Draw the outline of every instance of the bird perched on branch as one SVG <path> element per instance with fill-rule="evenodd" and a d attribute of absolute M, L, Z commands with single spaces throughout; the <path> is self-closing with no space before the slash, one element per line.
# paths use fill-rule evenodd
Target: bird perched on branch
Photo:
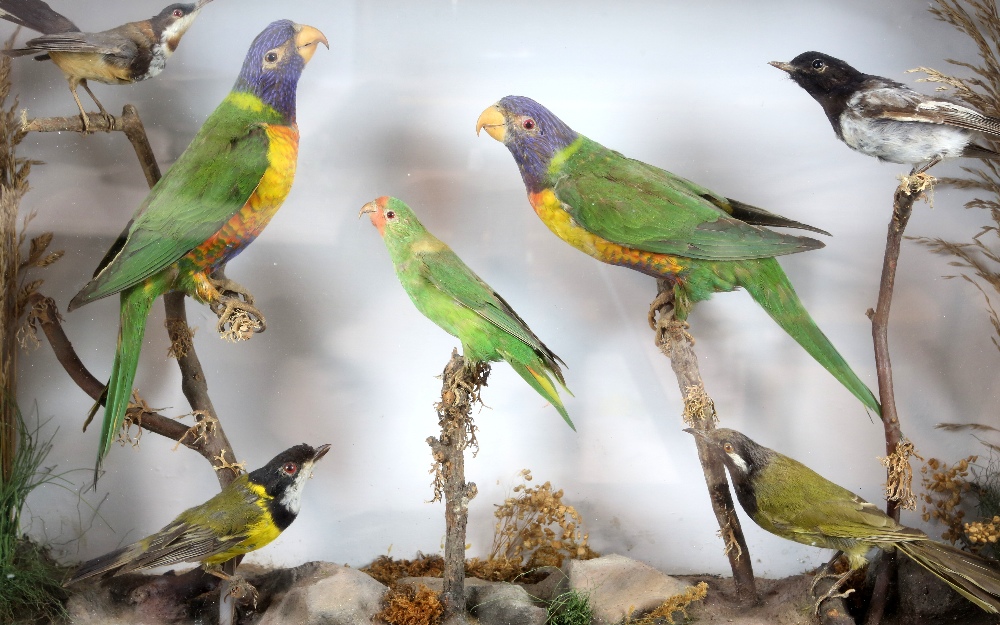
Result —
<path fill-rule="evenodd" d="M 329 46 L 326 37 L 316 28 L 283 20 L 272 23 L 254 39 L 232 91 L 209 117 L 185 151 L 150 192 L 100 264 L 91 281 L 70 301 L 69 310 L 115 293 L 121 293 L 119 339 L 108 387 L 95 479 L 112 441 L 116 439 L 128 406 L 149 310 L 154 300 L 166 292 L 181 291 L 210 306 L 220 317 L 220 329 L 238 309 L 262 318 L 243 287 L 214 275 L 258 236 L 281 205 L 292 187 L 296 166 L 299 134 L 296 122 L 296 87 L 302 71 L 320 43 Z M 227 295 L 223 291 L 244 294 L 245 298 Z"/>
<path fill-rule="evenodd" d="M 506 301 L 466 265 L 448 246 L 426 230 L 408 205 L 396 198 L 381 197 L 364 205 L 359 215 L 368 214 L 372 223 L 382 235 L 401 284 L 419 311 L 447 332 L 461 340 L 463 347 L 463 356 L 469 361 L 492 362 L 504 360 L 537 392 L 553 405 L 571 428 L 575 428 L 559 396 L 553 380 L 566 389 L 559 358 L 537 337 Z"/>
<path fill-rule="evenodd" d="M 694 304 L 716 293 L 742 288 L 792 337 L 868 408 L 880 414 L 880 406 L 871 391 L 855 374 L 811 318 L 774 257 L 824 247 L 820 240 L 777 233 L 762 226 L 779 226 L 822 231 L 720 195 L 662 169 L 623 156 L 574 131 L 541 104 L 522 96 L 507 96 L 485 110 L 477 120 L 477 133 L 482 129 L 509 148 L 521 172 L 531 206 L 547 226 L 568 244 L 605 263 L 624 266 L 670 282 L 673 286 L 675 318 L 683 322 Z"/>
<path fill-rule="evenodd" d="M 77 93 L 77 85 L 82 86 L 92 98 L 105 118 L 111 117 L 90 89 L 87 80 L 93 80 L 108 84 L 129 84 L 151 78 L 159 74 L 204 5 L 213 0 L 200 0 L 196 3 L 172 4 L 150 19 L 127 23 L 108 30 L 92 33 L 83 32 L 70 20 L 52 9 L 43 0 L 0 0 L 0 18 L 39 32 L 43 35 L 27 41 L 25 47 L 2 51 L 9 56 L 36 55 L 35 60 L 50 60 L 63 71 L 74 99 L 79 108 L 85 132 L 89 131 L 89 120 Z"/>
<path fill-rule="evenodd" d="M 990 159 L 1000 158 L 1000 153 L 977 143 L 977 138 L 984 134 L 995 140 L 1000 140 L 1000 118 L 988 116 L 968 107 L 943 98 L 920 94 L 902 84 L 883 77 L 861 73 L 845 62 L 825 54 L 811 51 L 800 54 L 789 63 L 774 61 L 769 64 L 788 73 L 790 78 L 810 94 L 823 108 L 838 138 L 853 149 L 883 161 L 912 165 L 911 174 L 922 173 L 945 158 L 970 157 Z"/>
<path fill-rule="evenodd" d="M 866 554 L 873 548 L 888 550 L 897 549 L 987 612 L 1000 612 L 1000 573 L 992 563 L 980 557 L 932 540 L 922 531 L 899 524 L 876 507 L 848 490 L 828 480 L 797 461 L 760 445 L 735 430 L 720 428 L 708 431 L 685 429 L 720 451 L 731 476 L 737 497 L 745 512 L 762 528 L 776 535 L 799 543 L 842 551 L 848 558 L 850 571 L 839 579 L 832 592 L 853 572 L 867 563 Z"/>
<path fill-rule="evenodd" d="M 330 444 L 314 448 L 301 443 L 282 452 L 261 468 L 237 478 L 216 495 L 204 503 L 184 511 L 160 531 L 132 544 L 82 564 L 63 585 L 67 585 L 98 575 L 106 577 L 185 562 L 201 562 L 207 572 L 224 579 L 230 579 L 221 569 L 221 564 L 232 558 L 264 547 L 280 535 L 296 518 L 300 509 L 302 492 L 315 464 L 330 450 Z"/>

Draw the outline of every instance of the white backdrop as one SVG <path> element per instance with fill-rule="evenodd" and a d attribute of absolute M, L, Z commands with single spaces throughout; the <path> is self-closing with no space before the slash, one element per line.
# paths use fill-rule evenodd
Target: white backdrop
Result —
<path fill-rule="evenodd" d="M 594 549 L 630 555 L 672 572 L 728 573 L 691 439 L 681 431 L 681 401 L 668 362 L 655 348 L 644 317 L 656 286 L 651 278 L 593 261 L 554 237 L 530 210 L 515 163 L 505 148 L 473 130 L 482 109 L 508 93 L 534 97 L 579 131 L 628 155 L 685 175 L 715 190 L 833 232 L 825 249 L 781 259 L 806 306 L 862 379 L 876 387 L 867 309 L 874 305 L 895 176 L 906 169 L 856 154 L 837 141 L 818 104 L 768 63 L 815 49 L 843 58 L 862 70 L 912 82 L 904 70 L 922 65 L 946 69 L 945 57 L 976 61 L 968 40 L 927 13 L 925 2 L 621 2 L 305 1 L 220 0 L 207 6 L 160 77 L 131 87 L 93 87 L 110 111 L 136 103 L 163 167 L 173 162 L 234 81 L 249 42 L 268 22 L 282 17 L 317 26 L 329 37 L 331 50 L 319 50 L 299 83 L 299 176 L 287 201 L 263 236 L 229 266 L 229 275 L 251 289 L 268 318 L 268 331 L 238 346 L 214 337 L 214 318 L 205 306 L 188 306 L 213 399 L 239 457 L 254 468 L 299 441 L 334 445 L 307 489 L 300 518 L 275 544 L 250 556 L 251 561 L 291 566 L 315 558 L 361 566 L 383 553 L 405 558 L 442 549 L 443 505 L 430 503 L 428 436 L 435 434 L 439 375 L 457 341 L 420 316 L 401 289 L 379 236 L 357 209 L 380 194 L 398 195 L 516 308 L 541 338 L 568 363 L 566 405 L 579 430 L 576 434 L 507 365 L 495 365 L 477 421 L 481 451 L 466 467 L 479 492 L 471 507 L 470 556 L 489 551 L 494 510 L 524 468 L 566 490 L 565 500 L 582 511 Z M 724 424 L 790 455 L 872 501 L 881 498 L 882 429 L 845 390 L 741 292 L 698 305 L 691 319 L 704 378 Z M 995 421 L 997 355 L 981 297 L 939 258 L 906 241 L 892 316 L 891 345 L 903 428 L 923 455 L 953 459 L 982 450 L 972 438 L 933 431 L 939 421 Z M 53 230 L 67 257 L 39 275 L 63 311 L 148 190 L 130 147 L 122 135 L 30 135 L 20 153 L 47 162 L 33 171 L 24 209 L 38 211 L 29 233 Z M 113 447 L 96 494 L 45 487 L 31 497 L 31 531 L 68 559 L 92 557 L 147 534 L 217 491 L 217 482 L 202 457 L 149 434 L 138 449 Z M 83 483 L 91 472 L 99 427 L 81 435 L 79 427 L 91 403 L 42 346 L 21 359 L 20 401 L 28 413 L 59 427 L 50 461 Z M 173 416 L 187 411 L 157 305 L 150 321 L 136 385 L 150 404 Z M 110 371 L 118 322 L 118 298 L 108 298 L 65 316 L 66 329 L 87 365 L 101 378 Z M 75 108 L 57 68 L 25 59 L 16 62 L 15 89 L 32 116 L 72 114 Z M 918 203 L 908 233 L 970 239 L 986 216 L 962 208 L 963 195 L 941 189 L 932 208 Z M 830 554 L 774 537 L 744 522 L 757 574 L 785 576 L 821 562 Z M 104 0 L 108 14 L 140 19 L 160 10 L 159 1 Z M 82 27 L 97 30 L 112 25 L 79 3 L 51 0 Z M 946 164 L 933 173 L 956 174 L 958 165 Z"/>

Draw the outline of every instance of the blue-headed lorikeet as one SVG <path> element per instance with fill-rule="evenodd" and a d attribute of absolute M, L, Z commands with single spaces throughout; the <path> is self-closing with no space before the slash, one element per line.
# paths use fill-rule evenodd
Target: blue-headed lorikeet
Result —
<path fill-rule="evenodd" d="M 685 320 L 692 306 L 716 293 L 743 287 L 788 334 L 869 408 L 880 415 L 880 405 L 868 387 L 855 374 L 811 318 L 774 257 L 823 247 L 820 241 L 773 232 L 763 225 L 817 229 L 727 198 L 666 171 L 626 157 L 574 131 L 542 105 L 527 97 L 509 95 L 483 111 L 476 125 L 509 148 L 520 170 L 531 206 L 546 225 L 560 238 L 587 254 L 606 263 L 625 266 L 673 283 L 676 319 Z"/>
<path fill-rule="evenodd" d="M 257 237 L 289 194 L 295 173 L 299 135 L 296 120 L 296 89 L 300 74 L 320 43 L 329 45 L 324 35 L 313 27 L 282 20 L 268 25 L 253 41 L 232 91 L 209 117 L 186 150 L 150 192 L 96 271 L 92 280 L 70 301 L 69 310 L 115 293 L 121 293 L 120 328 L 117 349 L 108 386 L 95 476 L 122 424 L 129 401 L 150 307 L 157 297 L 171 291 L 181 291 L 218 310 L 226 307 L 227 299 L 211 276 Z"/>

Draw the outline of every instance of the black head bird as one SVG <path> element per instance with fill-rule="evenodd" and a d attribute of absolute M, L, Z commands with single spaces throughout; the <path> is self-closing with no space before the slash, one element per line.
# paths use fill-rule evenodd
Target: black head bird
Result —
<path fill-rule="evenodd" d="M 877 507 L 791 458 L 758 444 L 738 431 L 720 428 L 708 431 L 685 429 L 720 452 L 730 474 L 738 500 L 748 515 L 762 528 L 783 538 L 812 546 L 842 551 L 848 558 L 850 570 L 838 580 L 831 592 L 847 579 L 850 573 L 866 564 L 866 554 L 873 548 L 885 550 L 897 549 L 984 610 L 994 614 L 1000 612 L 1000 572 L 993 563 L 981 557 L 932 540 L 922 531 L 899 524 Z"/>
<path fill-rule="evenodd" d="M 197 16 L 203 6 L 213 0 L 202 0 L 188 4 L 172 4 L 150 19 L 127 23 L 108 30 L 93 33 L 83 32 L 69 19 L 53 10 L 43 0 L 0 0 L 0 18 L 39 32 L 43 35 L 27 41 L 24 48 L 3 51 L 9 56 L 35 55 L 36 60 L 50 60 L 62 70 L 82 116 L 84 131 L 90 130 L 88 118 L 76 91 L 78 85 L 83 87 L 94 100 L 103 116 L 108 117 L 108 113 L 90 90 L 87 81 L 93 80 L 108 84 L 128 84 L 156 76 L 164 69 L 167 60 Z"/>
<path fill-rule="evenodd" d="M 788 63 L 774 61 L 769 64 L 788 73 L 792 79 L 821 104 L 837 136 L 851 148 L 884 161 L 911 165 L 914 173 L 923 172 L 944 159 L 959 157 L 1000 158 L 1000 153 L 975 142 L 981 133 L 1000 140 L 1000 118 L 990 117 L 968 107 L 943 98 L 920 94 L 900 83 L 881 77 L 862 73 L 843 61 L 825 54 L 811 51 L 801 54 Z"/>

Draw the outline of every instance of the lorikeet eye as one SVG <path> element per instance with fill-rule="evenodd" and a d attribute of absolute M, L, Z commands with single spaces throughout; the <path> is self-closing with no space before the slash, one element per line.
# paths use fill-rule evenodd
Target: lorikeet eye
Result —
<path fill-rule="evenodd" d="M 818 70 L 822 70 L 825 66 L 825 62 L 821 59 L 815 59 L 812 63 L 812 68 Z"/>
<path fill-rule="evenodd" d="M 298 470 L 298 465 L 293 462 L 287 462 L 282 468 L 284 473 L 290 476 L 294 475 Z"/>
<path fill-rule="evenodd" d="M 396 215 L 394 211 L 390 210 L 385 213 L 385 217 L 388 219 L 395 219 Z"/>
<path fill-rule="evenodd" d="M 181 9 L 176 9 L 172 12 L 173 17 L 178 18 L 183 17 L 184 13 Z"/>
<path fill-rule="evenodd" d="M 522 127 L 526 130 L 532 130 L 537 126 L 534 120 L 530 118 L 527 118 L 522 121 Z"/>
<path fill-rule="evenodd" d="M 726 442 L 728 443 L 724 443 L 723 448 L 726 453 L 733 453 L 734 451 L 734 446 L 730 443 Z"/>
<path fill-rule="evenodd" d="M 273 52 L 269 52 L 265 57 L 265 60 L 269 63 L 273 63 L 277 61 L 278 57 L 277 53 Z"/>

